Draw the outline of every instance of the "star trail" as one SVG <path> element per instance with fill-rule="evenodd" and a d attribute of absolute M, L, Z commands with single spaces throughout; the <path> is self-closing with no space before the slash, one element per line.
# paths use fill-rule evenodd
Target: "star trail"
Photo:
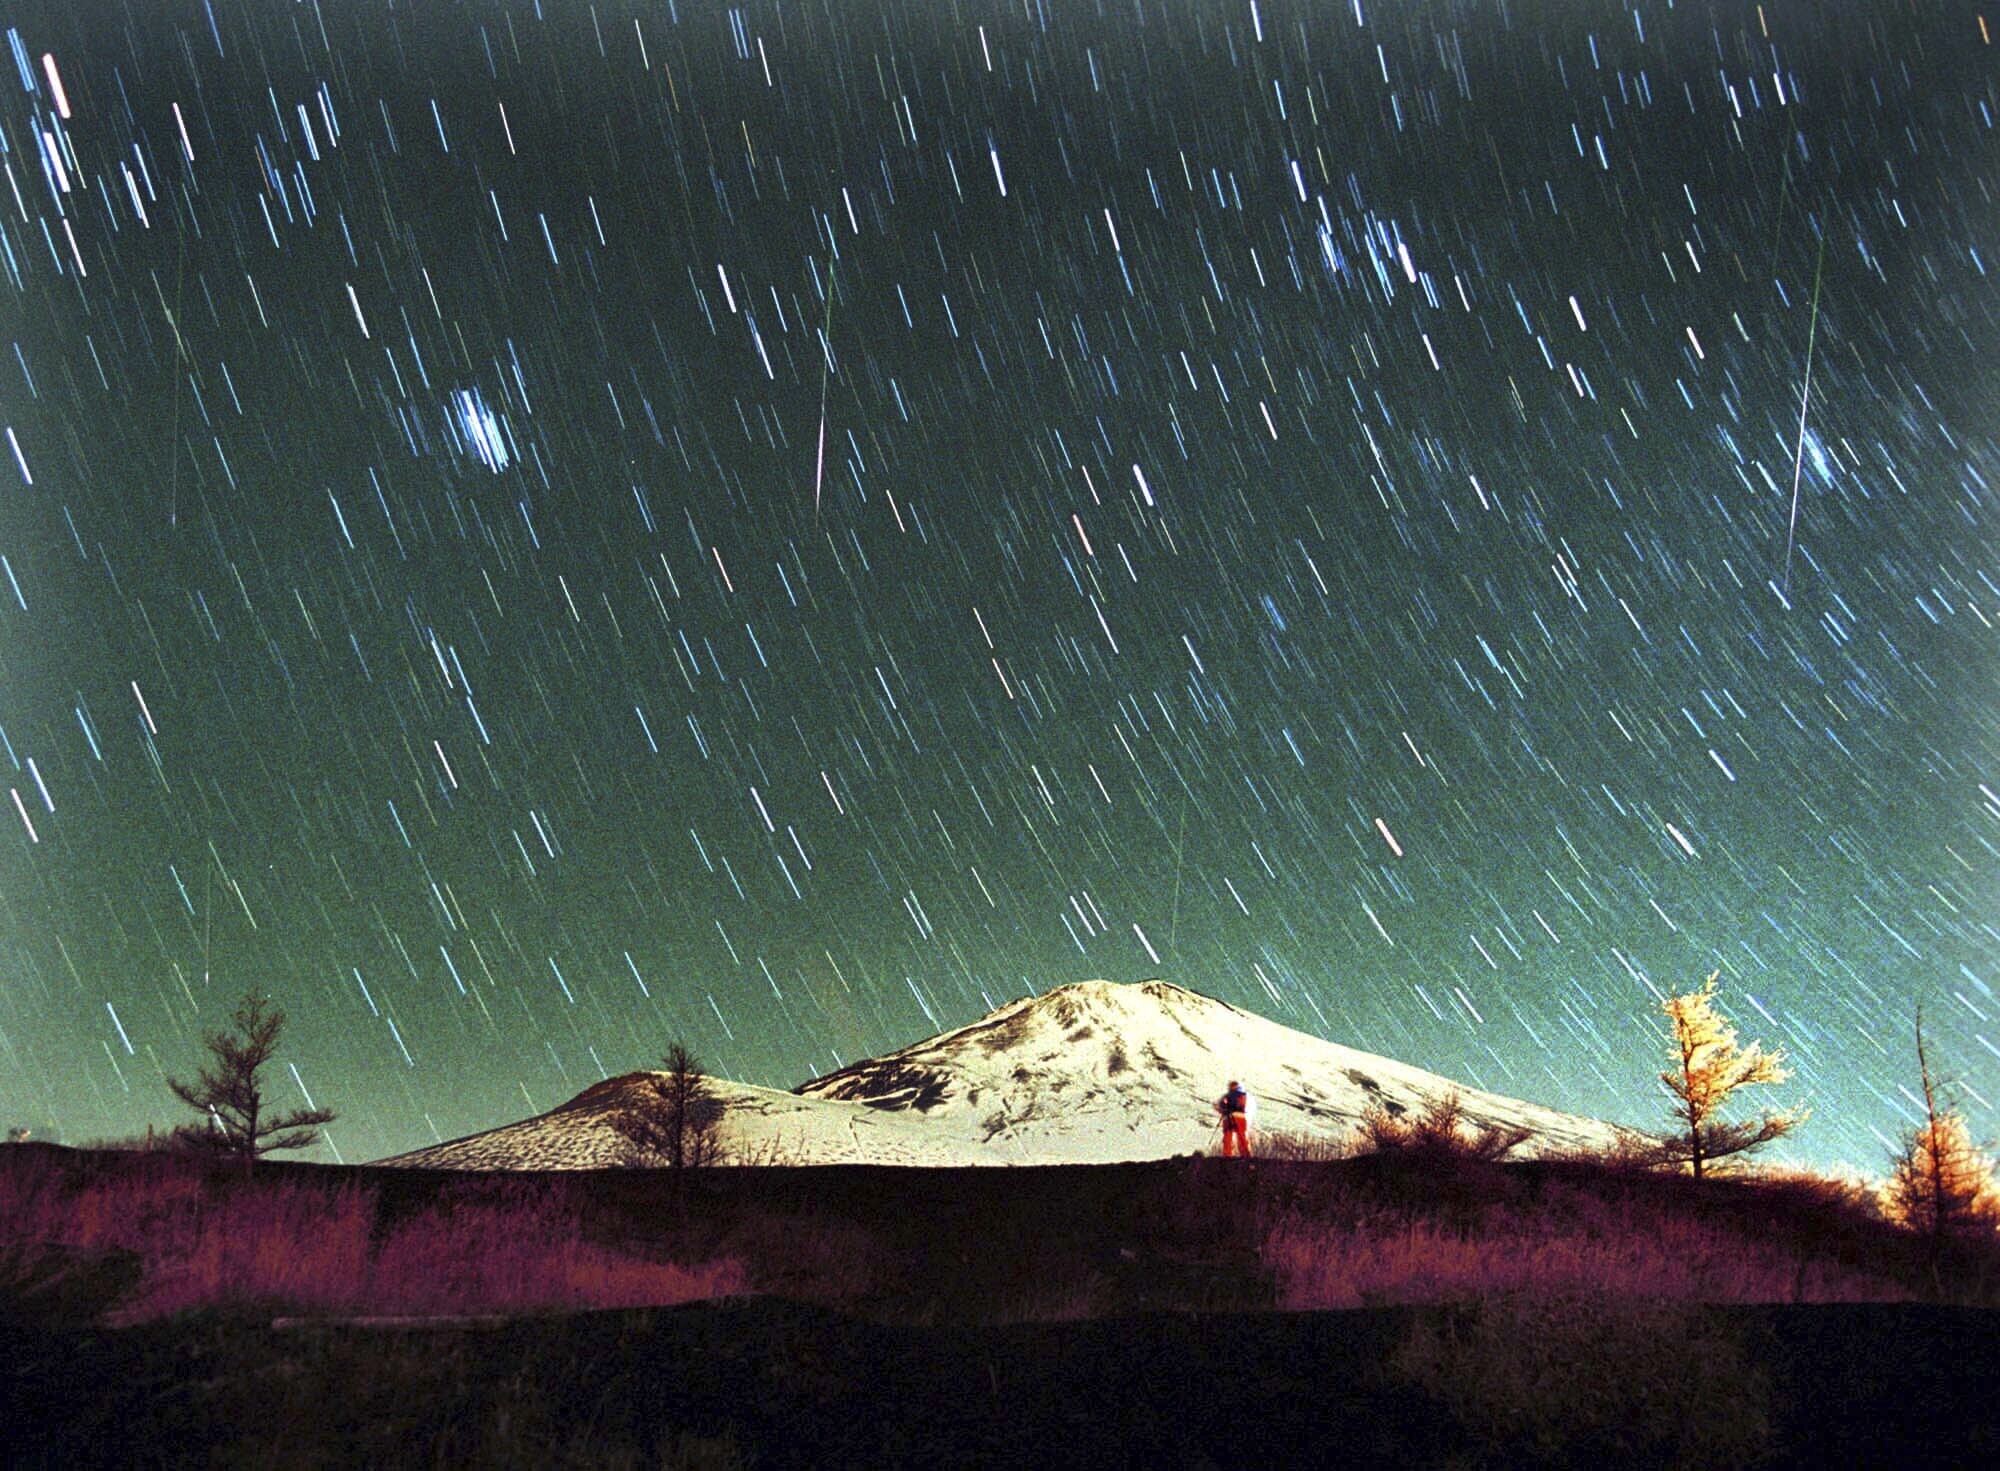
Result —
<path fill-rule="evenodd" d="M 290 1013 L 273 1092 L 340 1111 L 319 1157 L 364 1161 L 544 1110 L 684 1039 L 715 1072 L 786 1087 L 1061 983 L 1158 975 L 1319 1035 L 1562 1109 L 1662 1126 L 1660 997 L 1721 969 L 1723 1009 L 1796 1068 L 1771 1101 L 1811 1105 L 1790 1157 L 1876 1168 L 1912 1104 L 1914 1007 L 1986 1133 L 2000 1036 L 1996 300 L 1996 49 L 1976 8 L 1877 4 L 1085 0 L 622 4 L 618 0 L 54 0 L 8 6 L 0 94 L 0 1123 L 75 1142 L 184 1118 L 165 1088 L 252 983 Z"/>

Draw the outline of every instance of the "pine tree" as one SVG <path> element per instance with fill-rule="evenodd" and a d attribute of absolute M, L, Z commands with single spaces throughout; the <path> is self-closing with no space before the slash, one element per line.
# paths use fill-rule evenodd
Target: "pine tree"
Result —
<path fill-rule="evenodd" d="M 203 1040 L 214 1063 L 201 1069 L 194 1084 L 168 1077 L 168 1086 L 179 1099 L 204 1116 L 207 1125 L 181 1126 L 175 1137 L 190 1146 L 251 1160 L 271 1150 L 307 1148 L 318 1141 L 318 1126 L 334 1121 L 336 1114 L 313 1106 L 277 1116 L 267 1116 L 261 1071 L 274 1052 L 286 1019 L 284 1012 L 269 1009 L 269 998 L 254 988 L 243 997 L 232 1016 L 235 1033 L 211 1032 Z"/>
<path fill-rule="evenodd" d="M 1929 1239 L 1936 1254 L 1949 1239 L 1992 1234 L 2000 1217 L 2000 1189 L 1996 1189 L 1995 1164 L 1974 1141 L 1964 1116 L 1954 1107 L 1939 1100 L 1939 1086 L 1930 1071 L 1919 1009 L 1915 1031 L 1926 1117 L 1905 1132 L 1881 1198 L 1886 1216 Z"/>
<path fill-rule="evenodd" d="M 1802 1110 L 1766 1113 L 1745 1122 L 1727 1122 L 1718 1113 L 1736 1091 L 1747 1086 L 1781 1082 L 1789 1077 L 1781 1050 L 1766 1052 L 1758 1042 L 1740 1048 L 1734 1028 L 1716 1008 L 1714 994 L 1720 972 L 1712 972 L 1700 990 L 1668 997 L 1661 1007 L 1669 1019 L 1668 1035 L 1675 1064 L 1659 1075 L 1673 1102 L 1671 1112 L 1679 1127 L 1676 1133 L 1661 1140 L 1654 1154 L 1659 1162 L 1687 1163 L 1698 1180 L 1716 1159 L 1748 1151 L 1791 1132 L 1808 1115 Z"/>
<path fill-rule="evenodd" d="M 720 1160 L 719 1125 L 724 1109 L 692 1052 L 679 1040 L 670 1045 L 664 1057 L 665 1072 L 647 1077 L 640 1100 L 612 1118 L 613 1125 L 633 1146 L 638 1163 L 661 1161 L 676 1170 L 713 1164 Z"/>

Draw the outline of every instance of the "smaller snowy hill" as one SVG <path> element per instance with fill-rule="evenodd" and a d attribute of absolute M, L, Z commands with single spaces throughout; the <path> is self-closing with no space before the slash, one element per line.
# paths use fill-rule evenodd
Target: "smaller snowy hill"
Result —
<path fill-rule="evenodd" d="M 1420 1110 L 1431 1097 L 1457 1090 L 1471 1123 L 1525 1124 L 1534 1134 L 1525 1151 L 1611 1143 L 1614 1131 L 1605 1123 L 1461 1086 L 1439 1075 L 1310 1036 L 1162 980 L 1129 984 L 1089 981 L 1015 1001 L 970 1024 L 886 1056 L 862 1061 L 786 1092 L 712 1079 L 723 1108 L 722 1141 L 727 1159 L 737 1162 L 943 1165 L 1097 1163 L 1162 1158 L 1215 1147 L 1218 1136 L 1210 1103 L 1231 1079 L 1241 1079 L 1255 1098 L 1253 1129 L 1335 1140 L 1347 1134 L 1372 1100 L 1395 1112 Z M 650 1074 L 636 1073 L 604 1081 L 544 1115 L 381 1162 L 395 1166 L 478 1169 L 584 1169 L 619 1164 L 627 1149 L 611 1118 L 643 1095 Z"/>

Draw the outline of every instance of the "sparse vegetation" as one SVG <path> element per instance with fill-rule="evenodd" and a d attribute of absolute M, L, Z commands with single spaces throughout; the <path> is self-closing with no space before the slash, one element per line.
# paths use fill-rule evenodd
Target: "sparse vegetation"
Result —
<path fill-rule="evenodd" d="M 1532 1138 L 1533 1130 L 1523 1125 L 1468 1119 L 1459 1093 L 1453 1089 L 1429 1099 L 1422 1110 L 1413 1115 L 1392 1113 L 1378 1100 L 1370 1100 L 1358 1126 L 1356 1152 L 1410 1152 L 1434 1157 L 1490 1162 L 1504 1158 Z"/>
<path fill-rule="evenodd" d="M 287 1018 L 282 1010 L 270 1009 L 270 999 L 255 987 L 244 996 L 232 1015 L 233 1032 L 216 1031 L 205 1034 L 204 1045 L 212 1059 L 192 1083 L 169 1077 L 168 1086 L 175 1096 L 202 1116 L 203 1123 L 175 1130 L 175 1140 L 191 1148 L 204 1148 L 215 1153 L 252 1159 L 271 1151 L 308 1148 L 319 1140 L 318 1128 L 337 1118 L 332 1111 L 311 1106 L 282 1114 L 267 1114 L 263 1068 L 272 1058 Z"/>
<path fill-rule="evenodd" d="M 1719 1116 L 1733 1095 L 1745 1087 L 1782 1082 L 1788 1077 L 1781 1050 L 1766 1052 L 1758 1042 L 1739 1047 L 1734 1028 L 1717 1008 L 1714 995 L 1720 972 L 1711 972 L 1701 989 L 1668 997 L 1661 1005 L 1669 1020 L 1668 1037 L 1674 1061 L 1659 1077 L 1673 1100 L 1672 1111 L 1679 1133 L 1661 1139 L 1656 1152 L 1661 1163 L 1687 1164 L 1696 1180 L 1715 1167 L 1716 1162 L 1751 1150 L 1792 1132 L 1807 1116 L 1802 1110 L 1763 1113 L 1750 1120 L 1726 1121 Z"/>

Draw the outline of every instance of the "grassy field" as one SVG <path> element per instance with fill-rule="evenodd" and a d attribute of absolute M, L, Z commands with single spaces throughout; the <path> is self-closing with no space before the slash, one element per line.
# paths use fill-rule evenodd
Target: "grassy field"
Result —
<path fill-rule="evenodd" d="M 1038 1464 L 1127 1464 L 1146 1445 L 1153 1465 L 1229 1464 L 1259 1445 L 1271 1457 L 1350 1451 L 1355 1464 L 1806 1464 L 1865 1451 L 1944 1466 L 2000 1456 L 1990 1385 L 2000 1368 L 2000 1251 L 1989 1238 L 1939 1253 L 1880 1219 L 1860 1188 L 1797 1174 L 1693 1180 L 1587 1160 L 1501 1163 L 1441 1153 L 980 1170 L 788 1167 L 486 1176 L 21 1146 L 0 1149 L 0 1420 L 32 1430 L 26 1464 L 607 1464 L 724 1466 Z"/>

